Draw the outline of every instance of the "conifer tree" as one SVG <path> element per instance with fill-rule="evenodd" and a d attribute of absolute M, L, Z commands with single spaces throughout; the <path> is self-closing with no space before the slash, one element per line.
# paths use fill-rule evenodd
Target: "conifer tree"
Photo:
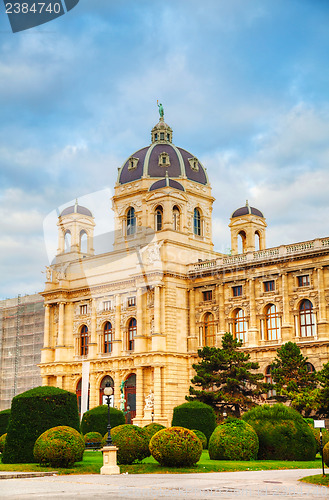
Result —
<path fill-rule="evenodd" d="M 307 358 L 303 356 L 298 346 L 293 342 L 287 342 L 282 347 L 277 350 L 277 355 L 271 366 L 271 374 L 274 383 L 272 387 L 275 388 L 276 393 L 275 400 L 283 402 L 290 401 L 292 406 L 307 417 L 314 410 L 316 410 L 317 384 L 317 376 L 314 370 L 312 373 L 309 369 Z"/>
<path fill-rule="evenodd" d="M 229 333 L 225 333 L 222 340 L 222 348 L 211 347 L 207 346 L 197 352 L 202 361 L 193 365 L 196 374 L 191 381 L 192 385 L 189 390 L 190 395 L 185 398 L 190 401 L 198 400 L 212 406 L 216 411 L 226 409 L 237 417 L 244 411 L 256 405 L 264 392 L 266 392 L 266 384 L 262 383 L 263 374 L 252 372 L 259 369 L 259 363 L 249 361 L 250 355 L 245 353 L 241 350 L 242 342 L 236 339 Z"/>
<path fill-rule="evenodd" d="M 318 379 L 320 383 L 320 387 L 318 391 L 317 398 L 317 402 L 318 406 L 317 411 L 318 416 L 324 418 L 329 418 L 329 362 L 324 365 L 323 366 L 322 370 L 318 372 Z"/>

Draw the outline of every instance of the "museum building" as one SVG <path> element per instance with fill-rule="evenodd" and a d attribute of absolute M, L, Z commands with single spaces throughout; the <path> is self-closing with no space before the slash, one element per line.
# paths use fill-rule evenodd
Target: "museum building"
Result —
<path fill-rule="evenodd" d="M 133 153 L 119 170 L 112 203 L 115 222 L 114 244 L 107 253 L 95 255 L 93 246 L 94 218 L 89 209 L 76 203 L 62 211 L 58 219 L 58 249 L 55 261 L 47 270 L 45 289 L 42 293 L 45 308 L 44 339 L 40 365 L 43 385 L 57 386 L 76 393 L 82 400 L 81 411 L 102 404 L 105 384 L 110 383 L 114 390 L 113 405 L 126 410 L 129 421 L 142 426 L 153 420 L 170 426 L 174 406 L 184 402 L 193 374 L 192 364 L 197 361 L 197 350 L 204 345 L 221 347 L 222 335 L 227 331 L 243 341 L 243 347 L 259 365 L 262 372 L 270 381 L 270 366 L 276 354 L 276 349 L 289 340 L 296 342 L 309 360 L 310 369 L 320 369 L 329 358 L 328 311 L 329 289 L 329 237 L 266 249 L 266 222 L 262 212 L 248 204 L 236 210 L 230 217 L 231 255 L 214 252 L 212 240 L 212 208 L 214 200 L 206 170 L 196 156 L 173 144 L 173 131 L 161 116 L 151 133 L 151 144 Z"/>

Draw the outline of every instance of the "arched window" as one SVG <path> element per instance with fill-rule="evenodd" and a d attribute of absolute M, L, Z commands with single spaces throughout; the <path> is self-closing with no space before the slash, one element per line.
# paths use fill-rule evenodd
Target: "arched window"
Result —
<path fill-rule="evenodd" d="M 127 213 L 126 224 L 126 233 L 127 235 L 131 235 L 135 234 L 136 230 L 136 220 L 135 211 L 133 207 L 130 207 Z"/>
<path fill-rule="evenodd" d="M 85 253 L 87 253 L 88 248 L 87 245 L 87 235 L 86 231 L 82 230 L 80 233 L 80 252 Z"/>
<path fill-rule="evenodd" d="M 89 339 L 88 328 L 85 324 L 81 327 L 80 334 L 80 355 L 82 356 L 86 356 L 88 353 L 88 343 Z"/>
<path fill-rule="evenodd" d="M 197 208 L 194 209 L 193 226 L 194 234 L 198 236 L 201 236 L 201 213 L 199 209 Z"/>
<path fill-rule="evenodd" d="M 112 351 L 112 340 L 113 342 L 112 333 L 112 326 L 110 322 L 106 322 L 104 326 L 104 353 L 111 353 Z"/>
<path fill-rule="evenodd" d="M 107 404 L 107 396 L 104 396 L 104 389 L 107 385 L 108 384 L 113 388 L 113 392 L 114 390 L 114 383 L 113 378 L 107 375 L 102 380 L 100 386 L 100 405 Z M 112 397 L 111 395 L 110 398 L 110 406 L 114 406 L 114 391 Z"/>
<path fill-rule="evenodd" d="M 269 384 L 273 384 L 272 376 L 271 374 L 272 366 L 270 365 L 266 367 L 265 374 L 265 382 Z M 276 395 L 276 391 L 273 389 L 272 389 L 268 391 L 267 396 L 268 398 L 272 397 Z"/>
<path fill-rule="evenodd" d="M 240 231 L 238 234 L 238 253 L 244 253 L 246 249 L 246 234 L 244 231 Z"/>
<path fill-rule="evenodd" d="M 233 322 L 234 328 L 234 335 L 238 340 L 243 341 L 245 340 L 245 337 L 247 329 L 247 324 L 243 309 L 237 309 L 234 316 L 234 324 Z"/>
<path fill-rule="evenodd" d="M 261 236 L 259 231 L 256 231 L 255 234 L 255 250 L 257 251 L 261 249 Z"/>
<path fill-rule="evenodd" d="M 304 298 L 300 305 L 299 311 L 300 331 L 300 336 L 304 337 L 311 336 L 315 335 L 315 323 L 313 310 L 313 306 L 310 300 Z"/>
<path fill-rule="evenodd" d="M 315 372 L 315 367 L 309 362 L 307 362 L 306 365 L 309 373 L 311 373 Z"/>
<path fill-rule="evenodd" d="M 67 230 L 64 235 L 65 252 L 70 252 L 71 250 L 71 234 L 70 230 Z"/>
<path fill-rule="evenodd" d="M 161 206 L 159 206 L 156 208 L 155 215 L 155 229 L 156 231 L 160 231 L 162 228 L 163 214 L 163 210 Z"/>
<path fill-rule="evenodd" d="M 204 317 L 203 324 L 203 346 L 211 346 L 211 347 L 215 346 L 215 329 L 214 318 L 213 314 L 207 312 Z"/>
<path fill-rule="evenodd" d="M 280 320 L 277 312 L 275 304 L 271 304 L 267 306 L 265 315 L 266 329 L 266 340 L 277 340 L 279 337 Z"/>
<path fill-rule="evenodd" d="M 173 230 L 178 231 L 180 230 L 180 212 L 178 207 L 176 206 L 174 206 L 173 209 Z"/>
<path fill-rule="evenodd" d="M 137 323 L 135 318 L 131 318 L 128 324 L 128 350 L 133 351 L 134 349 L 134 337 L 136 336 L 137 330 Z"/>

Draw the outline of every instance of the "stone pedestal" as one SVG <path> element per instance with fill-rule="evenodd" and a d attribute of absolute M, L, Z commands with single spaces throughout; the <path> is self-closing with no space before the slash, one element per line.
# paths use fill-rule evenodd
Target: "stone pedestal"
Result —
<path fill-rule="evenodd" d="M 118 465 L 117 464 L 117 452 L 118 448 L 115 446 L 104 446 L 101 451 L 103 452 L 103 466 L 100 470 L 100 474 L 107 475 L 116 474 L 120 474 L 120 469 Z"/>
<path fill-rule="evenodd" d="M 143 426 L 147 425 L 151 423 L 152 423 L 152 417 L 153 409 L 149 408 L 145 409 L 144 410 L 144 416 L 142 420 L 143 424 Z"/>

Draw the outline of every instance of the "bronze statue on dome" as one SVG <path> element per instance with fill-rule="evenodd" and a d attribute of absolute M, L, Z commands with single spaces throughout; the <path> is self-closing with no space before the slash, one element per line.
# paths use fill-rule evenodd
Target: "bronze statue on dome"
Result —
<path fill-rule="evenodd" d="M 163 118 L 164 116 L 164 109 L 162 103 L 158 103 L 160 102 L 157 100 L 157 106 L 158 104 L 160 118 Z"/>

